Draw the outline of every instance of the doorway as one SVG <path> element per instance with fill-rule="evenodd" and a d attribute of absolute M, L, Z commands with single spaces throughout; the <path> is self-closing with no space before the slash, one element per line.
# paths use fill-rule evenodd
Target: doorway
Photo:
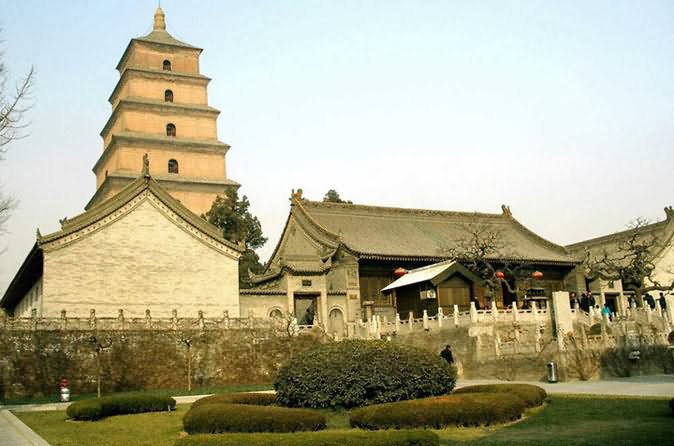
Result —
<path fill-rule="evenodd" d="M 329 316 L 329 331 L 340 336 L 344 336 L 344 318 L 343 313 L 339 308 L 335 308 L 330 311 Z"/>
<path fill-rule="evenodd" d="M 318 295 L 300 295 L 294 294 L 294 314 L 298 322 L 298 325 L 313 325 L 317 320 L 317 311 L 318 307 L 317 305 Z"/>

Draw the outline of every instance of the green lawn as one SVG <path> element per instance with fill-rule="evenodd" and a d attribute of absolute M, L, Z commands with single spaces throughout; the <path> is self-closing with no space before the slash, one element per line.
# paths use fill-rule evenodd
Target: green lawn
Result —
<path fill-rule="evenodd" d="M 441 436 L 443 445 L 554 445 L 674 445 L 674 419 L 665 399 L 637 399 L 554 395 L 546 407 L 532 410 L 524 421 L 506 426 L 474 428 L 454 428 L 435 431 Z M 76 446 L 85 445 L 172 446 L 174 441 L 181 435 L 182 417 L 189 405 L 179 405 L 176 412 L 130 415 L 110 417 L 96 422 L 67 422 L 65 412 L 20 412 L 15 414 L 54 446 Z M 329 412 L 328 429 L 348 429 L 348 411 Z"/>

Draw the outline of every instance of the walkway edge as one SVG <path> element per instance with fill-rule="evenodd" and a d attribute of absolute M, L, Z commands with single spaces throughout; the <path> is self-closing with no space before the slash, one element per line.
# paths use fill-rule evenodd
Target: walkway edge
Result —
<path fill-rule="evenodd" d="M 0 413 L 0 426 L 7 429 L 0 428 L 3 432 L 3 436 L 6 439 L 12 439 L 13 436 L 16 441 L 15 444 L 20 445 L 24 444 L 34 446 L 51 446 L 46 441 L 21 421 L 21 420 L 8 410 L 2 410 Z"/>

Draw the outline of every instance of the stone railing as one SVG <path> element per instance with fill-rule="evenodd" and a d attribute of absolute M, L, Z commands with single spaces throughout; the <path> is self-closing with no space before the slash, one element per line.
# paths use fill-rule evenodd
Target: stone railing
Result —
<path fill-rule="evenodd" d="M 384 316 L 374 315 L 366 321 L 347 324 L 347 337 L 379 339 L 383 336 L 416 332 L 436 330 L 446 327 L 468 327 L 474 325 L 486 325 L 501 322 L 546 323 L 550 321 L 550 313 L 545 309 L 538 309 L 535 303 L 528 309 L 518 309 L 515 302 L 511 308 L 505 309 L 498 309 L 494 303 L 490 310 L 477 310 L 472 301 L 469 311 L 459 311 L 458 305 L 454 305 L 452 309 L 448 312 L 440 306 L 436 315 L 430 317 L 425 309 L 421 318 L 415 318 L 411 311 L 404 320 L 398 313 L 394 320 L 390 321 Z"/>
<path fill-rule="evenodd" d="M 62 311 L 60 317 L 52 318 L 38 317 L 35 308 L 30 317 L 9 317 L 0 311 L 0 330 L 13 330 L 17 331 L 36 330 L 130 330 L 229 330 L 263 328 L 274 329 L 281 329 L 283 325 L 281 321 L 269 318 L 259 318 L 251 316 L 242 318 L 231 318 L 226 310 L 221 318 L 205 317 L 202 311 L 198 311 L 196 317 L 178 317 L 178 311 L 173 309 L 171 317 L 152 317 L 150 310 L 145 310 L 145 317 L 126 317 L 123 310 L 119 309 L 117 317 L 97 317 L 95 310 L 91 309 L 89 317 L 68 317 L 66 311 Z"/>

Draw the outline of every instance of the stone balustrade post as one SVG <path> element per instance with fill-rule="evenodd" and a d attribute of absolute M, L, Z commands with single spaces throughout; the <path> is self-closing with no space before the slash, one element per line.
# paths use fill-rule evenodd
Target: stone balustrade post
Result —
<path fill-rule="evenodd" d="M 150 309 L 146 309 L 145 312 L 145 324 L 147 329 L 150 329 L 152 325 L 152 320 L 151 313 Z"/>
<path fill-rule="evenodd" d="M 229 314 L 228 310 L 224 310 L 223 313 L 223 321 L 222 321 L 224 330 L 225 329 L 229 329 L 230 327 L 230 321 Z M 291 319 L 291 323 L 292 325 L 292 321 Z"/>
<path fill-rule="evenodd" d="M 423 310 L 422 321 L 424 331 L 425 330 L 429 330 L 429 324 L 427 310 Z"/>
<path fill-rule="evenodd" d="M 173 330 L 177 330 L 178 328 L 178 322 L 177 309 L 173 309 L 172 312 L 171 322 L 171 326 Z"/>
<path fill-rule="evenodd" d="M 389 332 L 389 323 L 388 319 L 386 315 L 383 315 L 382 318 L 382 326 L 383 330 L 381 331 Z"/>
<path fill-rule="evenodd" d="M 62 309 L 60 315 L 60 328 L 61 330 L 65 330 L 67 327 L 67 319 L 66 310 L 64 309 Z"/>
<path fill-rule="evenodd" d="M 650 306 L 651 305 L 646 304 L 644 307 L 644 309 L 646 313 L 646 318 L 648 323 L 651 323 L 652 321 L 653 311 Z"/>
<path fill-rule="evenodd" d="M 531 309 L 533 320 L 536 321 L 538 320 L 538 310 L 537 305 L 535 301 L 532 301 L 531 304 Z"/>
<path fill-rule="evenodd" d="M 200 329 L 203 330 L 204 330 L 205 326 L 204 314 L 202 310 L 198 310 L 198 324 Z"/>
<path fill-rule="evenodd" d="M 438 307 L 437 321 L 438 327 L 438 328 L 442 328 L 443 320 L 443 312 L 442 307 Z"/>
<path fill-rule="evenodd" d="M 471 300 L 469 309 L 470 313 L 470 322 L 473 323 L 477 323 L 478 321 L 478 315 L 477 310 L 475 306 L 475 302 Z"/>
<path fill-rule="evenodd" d="M 33 331 L 37 330 L 38 321 L 37 320 L 37 310 L 36 308 L 32 308 L 31 311 L 31 328 Z"/>
<path fill-rule="evenodd" d="M 255 324 L 254 312 L 253 310 L 249 310 L 248 315 L 248 325 L 250 329 L 253 329 Z M 314 322 L 313 325 L 315 326 L 317 323 L 316 318 L 314 318 Z"/>
<path fill-rule="evenodd" d="M 492 316 L 494 321 L 498 321 L 498 309 L 495 301 L 492 301 L 491 304 L 491 308 Z"/>
<path fill-rule="evenodd" d="M 125 323 L 124 310 L 122 309 L 118 309 L 118 315 L 117 320 L 118 328 L 122 330 L 125 328 Z"/>
<path fill-rule="evenodd" d="M 409 321 L 409 330 L 411 333 L 414 329 L 414 313 L 411 311 L 410 310 L 408 319 Z"/>
<path fill-rule="evenodd" d="M 373 315 L 375 331 L 374 336 L 377 340 L 381 339 L 381 320 L 379 315 Z"/>
<path fill-rule="evenodd" d="M 95 329 L 97 324 L 96 313 L 95 309 L 90 309 L 89 321 L 89 325 L 91 329 Z"/>
<path fill-rule="evenodd" d="M 518 310 L 517 301 L 513 301 L 512 306 L 512 313 L 513 321 L 517 322 L 519 319 Z"/>
<path fill-rule="evenodd" d="M 400 331 L 400 317 L 399 313 L 396 313 L 395 316 L 395 324 L 394 328 L 396 334 L 397 333 Z"/>
<path fill-rule="evenodd" d="M 455 328 L 459 326 L 459 309 L 458 305 L 454 304 L 453 307 L 453 316 Z"/>

